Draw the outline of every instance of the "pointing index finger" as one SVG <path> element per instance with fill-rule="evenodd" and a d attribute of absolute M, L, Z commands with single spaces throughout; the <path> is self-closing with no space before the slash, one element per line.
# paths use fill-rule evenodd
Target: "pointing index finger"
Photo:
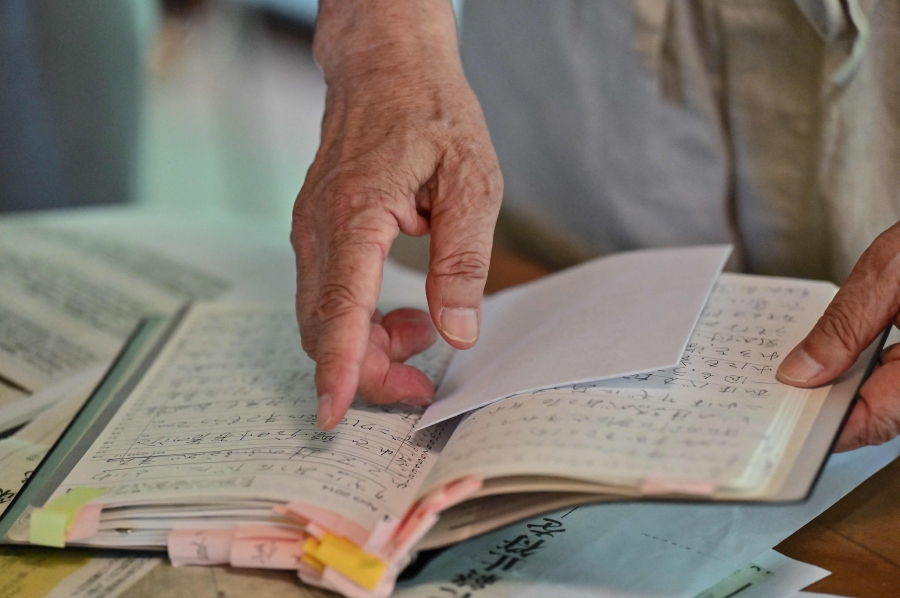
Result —
<path fill-rule="evenodd" d="M 328 259 L 321 286 L 317 315 L 321 322 L 316 351 L 317 366 L 315 380 L 319 399 L 318 424 L 323 429 L 330 429 L 342 419 L 356 393 L 359 382 L 360 368 L 367 347 L 372 316 L 379 296 L 385 251 L 379 239 L 365 240 L 366 230 L 342 235 L 342 242 L 336 242 Z"/>

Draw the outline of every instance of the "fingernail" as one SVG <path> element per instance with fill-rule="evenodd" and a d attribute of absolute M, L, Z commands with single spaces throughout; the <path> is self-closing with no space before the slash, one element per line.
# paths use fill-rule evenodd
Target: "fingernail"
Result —
<path fill-rule="evenodd" d="M 444 334 L 449 338 L 460 342 L 469 343 L 476 341 L 479 335 L 477 316 L 477 311 L 473 308 L 442 308 L 441 313 L 441 328 Z"/>
<path fill-rule="evenodd" d="M 778 379 L 788 383 L 806 383 L 824 370 L 824 366 L 811 357 L 806 351 L 800 348 L 795 348 L 785 359 L 778 369 Z"/>
<path fill-rule="evenodd" d="M 318 397 L 318 401 L 317 424 L 320 429 L 325 429 L 329 427 L 332 422 L 333 416 L 331 395 L 328 393 L 324 393 Z"/>
<path fill-rule="evenodd" d="M 419 398 L 417 397 L 415 398 L 410 398 L 404 399 L 401 403 L 405 405 L 412 406 L 422 407 L 431 405 L 434 399 L 427 397 L 423 397 Z"/>

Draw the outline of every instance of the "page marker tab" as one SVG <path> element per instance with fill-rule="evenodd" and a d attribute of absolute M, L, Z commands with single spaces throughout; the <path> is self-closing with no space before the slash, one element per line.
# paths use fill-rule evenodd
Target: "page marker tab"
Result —
<path fill-rule="evenodd" d="M 291 519 L 304 525 L 307 532 L 320 539 L 326 531 L 350 540 L 360 546 L 366 544 L 370 534 L 368 529 L 363 527 L 358 524 L 331 511 L 304 502 L 292 501 L 283 506 L 275 506 L 272 511 L 277 515 Z"/>
<path fill-rule="evenodd" d="M 340 573 L 370 591 L 376 588 L 387 567 L 386 563 L 378 557 L 366 552 L 351 542 L 335 535 L 326 532 L 320 543 L 310 537 L 303 545 L 305 555 Z M 312 563 L 304 558 L 308 565 Z"/>
<path fill-rule="evenodd" d="M 167 545 L 168 553 L 171 564 L 176 567 L 187 565 L 216 565 L 229 563 L 234 535 L 234 529 L 174 529 L 169 533 Z"/>
<path fill-rule="evenodd" d="M 694 480 L 651 478 L 645 478 L 642 484 L 640 491 L 642 495 L 678 495 L 709 496 L 713 495 L 717 487 L 716 481 L 707 480 Z"/>
<path fill-rule="evenodd" d="M 318 548 L 320 543 L 316 538 L 310 537 L 304 543 L 302 548 L 305 554 L 313 554 Z"/>
<path fill-rule="evenodd" d="M 66 534 L 66 541 L 75 541 L 90 538 L 99 532 L 101 515 L 104 505 L 99 503 L 89 503 L 80 509 L 69 524 Z"/>
<path fill-rule="evenodd" d="M 235 532 L 230 553 L 230 564 L 235 567 L 267 568 L 276 569 L 296 569 L 301 550 L 301 543 L 309 536 L 302 531 L 261 524 L 239 525 Z"/>
<path fill-rule="evenodd" d="M 65 546 L 66 535 L 79 513 L 86 504 L 104 494 L 106 490 L 97 488 L 77 487 L 47 504 L 42 508 L 34 510 L 31 515 L 30 540 L 32 544 L 61 548 Z"/>
<path fill-rule="evenodd" d="M 31 544 L 61 548 L 65 547 L 65 529 L 68 518 L 66 514 L 45 509 L 36 509 L 31 516 L 31 523 L 30 540 Z"/>

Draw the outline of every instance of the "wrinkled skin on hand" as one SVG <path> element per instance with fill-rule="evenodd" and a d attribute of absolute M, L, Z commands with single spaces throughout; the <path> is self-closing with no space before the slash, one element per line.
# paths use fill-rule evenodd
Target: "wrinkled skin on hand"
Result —
<path fill-rule="evenodd" d="M 900 222 L 879 236 L 861 257 L 848 278 L 812 331 L 787 357 L 778 370 L 778 379 L 785 383 L 808 388 L 828 383 L 847 370 L 856 360 L 861 352 L 873 342 L 890 323 L 900 325 Z M 875 370 L 860 390 L 860 398 L 853 410 L 836 446 L 836 451 L 846 451 L 864 446 L 884 443 L 900 434 L 900 344 L 884 348 Z"/>
<path fill-rule="evenodd" d="M 341 420 L 355 394 L 375 403 L 429 404 L 435 388 L 422 372 L 402 362 L 429 347 L 436 339 L 435 328 L 452 345 L 463 350 L 476 344 L 480 324 L 481 300 L 490 259 L 493 230 L 502 196 L 502 177 L 479 104 L 464 77 L 455 44 L 455 27 L 440 32 L 452 38 L 450 45 L 435 43 L 435 32 L 384 39 L 359 32 L 359 13 L 331 30 L 325 24 L 341 21 L 331 13 L 351 10 L 354 3 L 323 5 L 321 34 L 317 31 L 316 52 L 328 85 L 320 148 L 295 204 L 291 239 L 297 262 L 297 311 L 304 350 L 317 362 L 316 384 L 319 395 L 319 427 L 329 430 Z M 409 308 L 382 315 L 376 311 L 384 262 L 392 243 L 400 232 L 416 237 L 431 233 L 431 260 L 426 286 L 430 314 Z M 332 36 L 361 49 L 335 56 Z M 403 8 L 396 3 L 381 7 L 385 13 Z M 425 28 L 435 26 L 432 17 Z"/>

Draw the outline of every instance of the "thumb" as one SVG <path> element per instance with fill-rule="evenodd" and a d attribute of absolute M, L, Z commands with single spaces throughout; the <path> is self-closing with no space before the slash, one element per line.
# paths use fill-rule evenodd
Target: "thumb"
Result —
<path fill-rule="evenodd" d="M 502 180 L 495 159 L 485 161 L 471 160 L 456 170 L 455 185 L 451 184 L 439 197 L 434 199 L 431 212 L 431 256 L 426 288 L 431 316 L 438 330 L 447 342 L 458 349 L 470 348 L 477 340 L 480 332 L 481 302 L 489 268 L 494 228 L 499 210 L 502 191 Z"/>
<path fill-rule="evenodd" d="M 894 318 L 897 314 L 897 289 L 892 278 L 883 276 L 884 269 L 876 266 L 877 260 L 867 259 L 865 254 L 850 276 L 845 286 L 841 288 L 807 337 L 789 353 L 777 370 L 777 379 L 783 383 L 803 387 L 813 387 L 829 382 L 847 370 Z"/>

